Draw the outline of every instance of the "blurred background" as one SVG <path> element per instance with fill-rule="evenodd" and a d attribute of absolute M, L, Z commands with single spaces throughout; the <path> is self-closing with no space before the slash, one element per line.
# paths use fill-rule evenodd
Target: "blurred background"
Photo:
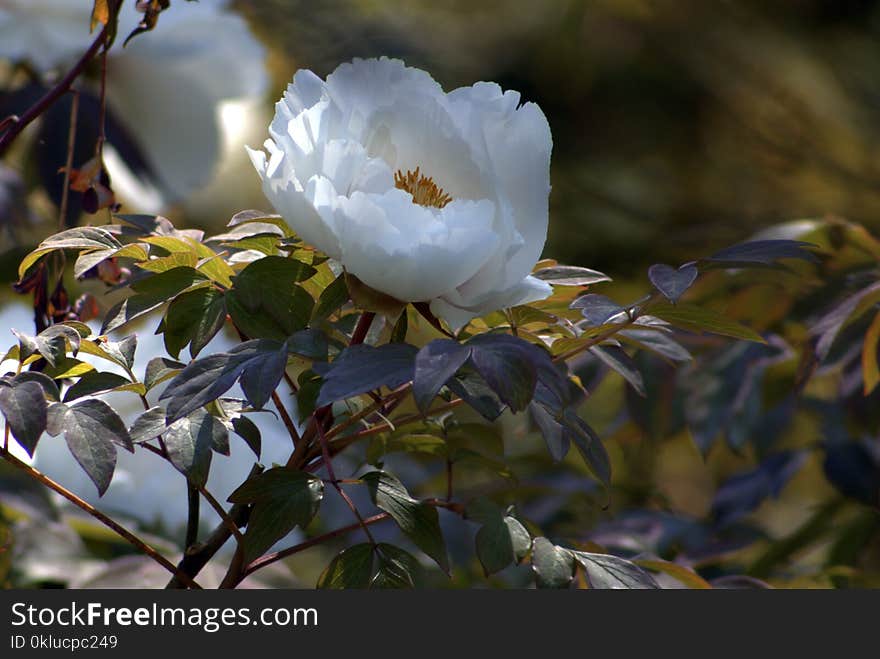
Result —
<path fill-rule="evenodd" d="M 548 117 L 554 139 L 550 227 L 544 256 L 609 273 L 623 298 L 646 289 L 645 266 L 658 262 L 681 263 L 744 239 L 769 226 L 793 219 L 843 217 L 880 232 L 880 2 L 869 0 L 451 0 L 441 3 L 424 0 L 251 0 L 174 2 L 153 32 L 138 36 L 126 49 L 114 45 L 108 71 L 162 64 L 157 53 L 192 55 L 207 68 L 180 67 L 156 78 L 157 89 L 128 89 L 109 101 L 119 123 L 108 137 L 126 164 L 112 173 L 123 212 L 161 212 L 182 227 L 218 232 L 235 212 L 245 208 L 269 209 L 242 146 L 261 144 L 275 103 L 297 68 L 309 68 L 322 77 L 352 57 L 395 56 L 430 72 L 447 90 L 487 79 L 521 92 L 524 101 L 536 101 Z M 633 551 L 647 547 L 670 556 L 692 544 L 691 563 L 712 552 L 735 551 L 765 536 L 792 538 L 823 511 L 822 524 L 840 523 L 839 503 L 818 459 L 810 461 L 780 499 L 760 509 L 761 530 L 705 526 L 719 482 L 754 463 L 750 448 L 719 446 L 705 460 L 677 421 L 667 436 L 657 415 L 680 416 L 681 410 L 643 409 L 643 423 L 623 423 L 615 412 L 632 401 L 619 379 L 603 383 L 589 403 L 589 418 L 602 430 L 620 477 L 612 504 L 594 489 L 584 494 L 582 469 L 548 484 L 549 462 L 530 465 L 532 491 L 549 496 L 533 503 L 526 513 L 562 536 L 593 528 L 595 541 Z M 19 259 L 58 226 L 58 202 L 70 106 L 67 100 L 48 121 L 25 134 L 0 171 L 0 278 L 14 282 Z M 4 50 L 0 20 L 0 55 L 11 59 L 0 67 L 0 115 L 4 116 L 65 67 L 64 54 L 43 68 Z M 204 164 L 183 189 L 170 189 L 150 150 L 158 145 L 179 153 Z M 829 542 L 818 535 L 798 542 L 808 548 L 787 584 L 826 585 L 841 575 L 810 577 L 825 563 Z M 876 512 L 844 510 L 850 548 L 880 543 Z M 183 105 L 175 101 L 175 91 L 211 76 L 224 82 Z M 9 25 L 20 30 L 24 14 L 58 0 L 0 0 L 0 18 L 7 7 L 23 11 Z M 7 318 L 27 319 L 29 301 L 7 290 L 0 299 Z M 790 431 L 810 443 L 822 435 L 814 420 L 799 418 Z M 294 563 L 296 573 L 316 575 L 328 556 L 305 556 Z M 660 387 L 671 371 L 642 359 L 649 387 Z M 96 127 L 80 127 L 77 162 L 85 161 Z M 505 428 L 506 442 L 524 440 L 527 428 L 514 422 Z M 75 23 L 84 31 L 90 3 L 83 0 Z M 150 126 L 132 118 L 137 109 L 154 118 Z M 867 562 L 875 586 L 880 572 L 874 558 Z M 181 522 L 180 514 L 162 520 L 167 527 Z M 741 316 L 749 316 L 747 299 L 739 301 Z M 450 549 L 465 555 L 463 540 Z M 765 560 L 759 550 L 747 560 Z"/>

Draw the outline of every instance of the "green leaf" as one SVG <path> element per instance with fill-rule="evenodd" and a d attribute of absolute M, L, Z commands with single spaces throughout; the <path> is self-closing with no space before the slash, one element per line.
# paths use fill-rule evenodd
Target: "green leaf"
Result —
<path fill-rule="evenodd" d="M 625 309 L 612 300 L 605 296 L 591 293 L 578 298 L 571 303 L 570 308 L 575 309 L 579 309 L 589 325 L 596 326 L 601 326 L 624 313 Z"/>
<path fill-rule="evenodd" d="M 416 578 L 420 571 L 419 563 L 413 556 L 401 548 L 385 543 L 379 543 L 376 547 L 376 556 L 378 560 L 377 570 L 370 583 L 370 588 L 415 588 Z"/>
<path fill-rule="evenodd" d="M 536 402 L 531 402 L 529 408 L 533 419 L 546 443 L 549 452 L 554 461 L 558 462 L 565 458 L 570 448 L 570 439 L 562 425 L 546 407 Z"/>
<path fill-rule="evenodd" d="M 546 268 L 539 269 L 533 273 L 533 276 L 554 285 L 565 286 L 585 286 L 608 281 L 612 281 L 610 277 L 600 272 L 586 268 L 574 266 L 557 265 Z"/>
<path fill-rule="evenodd" d="M 501 400 L 514 412 L 524 410 L 533 397 L 537 381 L 537 370 L 531 354 L 531 348 L 540 349 L 512 336 L 501 334 L 483 334 L 472 338 L 467 344 L 471 351 L 470 360 L 480 375 Z"/>
<path fill-rule="evenodd" d="M 532 543 L 532 567 L 538 588 L 567 588 L 573 579 L 575 566 L 574 559 L 570 550 L 555 545 L 545 538 L 541 537 L 535 537 Z"/>
<path fill-rule="evenodd" d="M 610 486 L 611 478 L 611 470 L 610 459 L 604 446 L 597 434 L 586 422 L 570 410 L 566 410 L 563 416 L 563 425 L 565 436 L 574 443 L 585 462 L 592 472 L 606 487 Z"/>
<path fill-rule="evenodd" d="M 655 305 L 650 308 L 651 315 L 666 321 L 679 328 L 699 333 L 706 332 L 761 343 L 765 343 L 764 339 L 753 330 L 736 321 L 721 315 L 709 309 L 698 307 L 694 305 L 681 303 L 674 305 L 664 303 Z"/>
<path fill-rule="evenodd" d="M 155 357 L 150 360 L 147 365 L 145 370 L 144 385 L 148 391 L 158 384 L 172 377 L 181 371 L 185 366 L 183 363 L 163 357 Z"/>
<path fill-rule="evenodd" d="M 218 449 L 228 455 L 228 430 L 221 421 L 202 410 L 195 410 L 187 416 L 174 421 L 167 429 L 164 435 L 164 441 L 170 461 L 194 486 L 204 486 L 207 481 L 213 451 Z"/>
<path fill-rule="evenodd" d="M 317 587 L 323 589 L 364 589 L 369 587 L 373 575 L 374 549 L 370 543 L 362 543 L 347 548 L 337 555 L 325 569 L 320 576 L 317 583 Z"/>
<path fill-rule="evenodd" d="M 123 386 L 131 384 L 129 380 L 115 373 L 105 372 L 91 371 L 84 375 L 74 384 L 67 389 L 63 400 L 65 403 L 80 398 L 108 392 Z"/>
<path fill-rule="evenodd" d="M 330 365 L 313 365 L 314 370 L 321 374 L 323 381 L 317 403 L 320 406 L 367 392 L 382 386 L 396 388 L 412 379 L 416 352 L 416 348 L 407 344 L 388 344 L 378 347 L 362 344 L 349 347 L 342 351 Z"/>
<path fill-rule="evenodd" d="M 591 587 L 597 589 L 656 589 L 660 587 L 648 573 L 632 562 L 612 555 L 591 553 L 576 551 L 569 552 L 583 566 Z"/>
<path fill-rule="evenodd" d="M 187 365 L 169 384 L 161 395 L 160 400 L 169 399 L 168 408 L 169 419 L 178 419 L 218 398 L 231 388 L 239 377 L 243 377 L 242 386 L 251 404 L 259 409 L 266 402 L 283 375 L 283 369 L 288 353 L 286 345 L 275 341 L 259 339 L 242 343 L 225 353 L 220 353 L 196 360 Z"/>
<path fill-rule="evenodd" d="M 69 229 L 53 235 L 41 242 L 39 246 L 22 260 L 19 266 L 18 275 L 21 280 L 32 265 L 45 254 L 55 250 L 64 249 L 116 249 L 123 247 L 114 236 L 107 230 L 99 227 L 80 227 Z"/>
<path fill-rule="evenodd" d="M 478 519 L 484 523 L 478 531 L 475 539 L 477 556 L 487 577 L 507 567 L 527 554 L 531 547 L 531 538 L 528 532 L 517 519 L 504 513 L 501 508 L 482 498 L 468 507 L 468 517 Z"/>
<path fill-rule="evenodd" d="M 315 324 L 327 318 L 336 311 L 349 300 L 349 293 L 344 274 L 340 274 L 334 281 L 321 292 L 312 314 L 312 323 Z"/>
<path fill-rule="evenodd" d="M 790 240 L 759 240 L 741 243 L 719 251 L 702 260 L 721 263 L 728 267 L 755 265 L 769 265 L 780 259 L 787 258 L 800 259 L 812 262 L 819 261 L 814 253 L 804 248 L 817 246 L 810 243 Z"/>
<path fill-rule="evenodd" d="M 165 411 L 162 407 L 154 406 L 142 414 L 137 418 L 129 429 L 129 434 L 134 444 L 136 444 L 148 441 L 164 433 L 166 429 L 165 416 Z"/>
<path fill-rule="evenodd" d="M 190 354 L 194 358 L 220 330 L 226 319 L 225 296 L 219 291 L 212 288 L 201 288 L 181 294 L 168 306 L 163 325 L 164 340 L 166 349 L 171 356 L 177 359 L 180 351 L 185 345 L 190 344 Z"/>
<path fill-rule="evenodd" d="M 178 267 L 162 273 L 145 278 L 130 285 L 135 294 L 121 301 L 109 310 L 105 318 L 101 333 L 105 334 L 120 328 L 129 322 L 146 314 L 172 299 L 182 292 L 195 287 L 208 285 L 208 281 L 204 275 L 189 267 Z"/>
<path fill-rule="evenodd" d="M 642 559 L 632 561 L 638 566 L 650 570 L 667 574 L 686 586 L 692 589 L 712 589 L 711 585 L 692 570 L 684 566 L 679 564 L 661 560 Z"/>
<path fill-rule="evenodd" d="M 250 561 L 258 557 L 297 526 L 305 528 L 317 512 L 323 496 L 323 482 L 318 478 L 310 474 L 285 467 L 277 467 L 252 476 L 231 494 L 228 500 L 233 503 L 254 503 L 244 538 L 245 560 Z"/>
<path fill-rule="evenodd" d="M 389 513 L 407 537 L 438 564 L 448 574 L 449 572 L 449 562 L 445 544 L 439 524 L 439 517 L 436 508 L 413 499 L 400 481 L 390 474 L 382 471 L 374 471 L 363 475 L 362 479 L 368 486 L 371 498 L 376 506 L 382 510 Z"/>
<path fill-rule="evenodd" d="M 295 283 L 315 275 L 316 270 L 309 265 L 292 259 L 275 256 L 267 256 L 251 263 L 234 279 L 234 287 L 228 292 L 227 307 L 236 327 L 249 338 L 270 338 L 282 341 L 295 332 L 305 328 L 311 316 L 314 302 L 311 296 Z"/>
<path fill-rule="evenodd" d="M 610 345 L 597 346 L 590 347 L 589 351 L 608 367 L 623 377 L 626 381 L 640 396 L 645 397 L 646 393 L 645 387 L 642 375 L 637 366 L 630 356 L 623 349 Z"/>
<path fill-rule="evenodd" d="M 133 452 L 133 445 L 124 422 L 113 409 L 101 400 L 87 399 L 67 407 L 62 420 L 64 436 L 69 449 L 77 461 L 97 487 L 99 495 L 103 495 L 110 483 L 116 466 L 116 444 Z"/>
<path fill-rule="evenodd" d="M 244 416 L 239 415 L 232 418 L 231 422 L 234 432 L 242 438 L 253 452 L 258 459 L 261 453 L 261 433 L 258 427 L 251 420 Z"/>
<path fill-rule="evenodd" d="M 471 353 L 470 348 L 450 339 L 435 339 L 420 349 L 415 358 L 413 382 L 413 397 L 421 413 L 426 414 L 430 406 L 440 389 L 448 382 L 470 357 Z"/>
<path fill-rule="evenodd" d="M 448 447 L 447 443 L 442 437 L 426 434 L 407 434 L 399 437 L 376 437 L 368 448 L 366 456 L 367 462 L 374 464 L 384 455 L 395 452 L 416 453 L 437 456 L 446 456 Z"/>
<path fill-rule="evenodd" d="M 672 303 L 676 303 L 683 293 L 687 291 L 696 279 L 699 273 L 697 268 L 692 264 L 684 265 L 677 269 L 664 264 L 655 264 L 648 269 L 648 277 L 657 290 Z"/>
<path fill-rule="evenodd" d="M 14 387 L 17 383 L 26 382 L 35 382 L 43 388 L 46 398 L 53 401 L 60 401 L 60 392 L 58 386 L 55 381 L 42 372 L 36 371 L 24 371 L 14 376 L 11 381 Z"/>
<path fill-rule="evenodd" d="M 36 382 L 23 381 L 10 386 L 4 385 L 0 386 L 0 409 L 5 417 L 13 436 L 27 453 L 32 457 L 40 437 L 47 425 L 47 406 L 43 387 Z"/>

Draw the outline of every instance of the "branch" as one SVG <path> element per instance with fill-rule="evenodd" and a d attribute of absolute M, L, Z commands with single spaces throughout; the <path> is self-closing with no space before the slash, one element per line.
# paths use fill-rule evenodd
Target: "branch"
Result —
<path fill-rule="evenodd" d="M 182 583 L 189 587 L 199 589 L 201 588 L 192 578 L 177 567 L 152 547 L 127 529 L 94 507 L 47 476 L 5 451 L 3 456 L 9 463 L 26 473 L 33 478 L 62 496 L 75 505 L 95 518 L 173 574 L 175 579 L 180 579 Z"/>
<path fill-rule="evenodd" d="M 244 571 L 244 577 L 268 565 L 347 533 L 361 528 L 365 525 L 370 525 L 390 518 L 390 514 L 384 512 L 363 520 L 307 540 L 294 546 L 265 555 L 251 562 Z"/>
<path fill-rule="evenodd" d="M 75 80 L 82 72 L 86 66 L 94 57 L 105 41 L 107 34 L 108 26 L 105 24 L 98 36 L 86 52 L 66 75 L 38 101 L 16 120 L 10 120 L 10 125 L 0 138 L 0 156 L 2 156 L 11 143 L 24 129 L 28 125 L 55 103 L 62 95 L 68 91 Z"/>

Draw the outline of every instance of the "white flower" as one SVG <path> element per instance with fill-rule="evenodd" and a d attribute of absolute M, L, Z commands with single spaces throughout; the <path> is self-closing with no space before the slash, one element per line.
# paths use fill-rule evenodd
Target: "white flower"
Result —
<path fill-rule="evenodd" d="M 474 317 L 502 308 L 545 298 L 551 293 L 551 286 L 529 275 L 545 243 L 548 222 L 549 168 L 552 140 L 547 120 L 537 104 L 520 104 L 519 94 L 485 81 L 447 93 L 427 73 L 384 57 L 342 64 L 324 81 L 308 70 L 299 70 L 277 106 L 265 152 L 249 150 L 269 201 L 303 239 L 326 253 L 369 286 L 405 302 L 429 302 L 432 312 L 457 329 Z"/>
<path fill-rule="evenodd" d="M 136 202 L 141 211 L 156 212 L 167 203 L 178 201 L 209 181 L 221 156 L 224 135 L 223 108 L 232 100 L 261 95 L 268 79 L 264 66 L 265 51 L 240 17 L 226 10 L 227 0 L 203 0 L 197 3 L 178 2 L 160 15 L 156 30 L 137 36 L 123 49 L 122 42 L 143 17 L 131 1 L 124 2 L 119 19 L 119 38 L 109 52 L 107 82 L 108 104 L 137 142 L 153 171 L 158 174 L 158 190 L 136 179 L 122 164 L 112 147 L 104 154 L 116 189 Z M 28 62 L 42 73 L 62 72 L 84 53 L 98 32 L 88 33 L 93 0 L 0 0 L 0 58 Z"/>

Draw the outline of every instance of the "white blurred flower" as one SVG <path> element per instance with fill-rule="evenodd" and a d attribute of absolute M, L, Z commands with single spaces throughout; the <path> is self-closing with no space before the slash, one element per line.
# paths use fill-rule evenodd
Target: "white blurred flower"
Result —
<path fill-rule="evenodd" d="M 123 164 L 111 143 L 105 156 L 117 191 L 135 202 L 140 211 L 156 212 L 169 203 L 179 201 L 210 180 L 227 143 L 242 127 L 223 120 L 231 108 L 255 107 L 268 81 L 264 65 L 265 51 L 239 16 L 226 10 L 227 0 L 202 0 L 196 3 L 178 2 L 161 14 L 156 30 L 137 36 L 123 49 L 122 42 L 143 16 L 135 10 L 133 2 L 125 2 L 119 17 L 119 38 L 108 54 L 108 104 L 138 144 L 157 178 L 156 185 L 136 178 Z M 88 33 L 93 0 L 0 0 L 0 58 L 28 62 L 43 74 L 68 68 L 86 49 L 96 35 Z"/>
<path fill-rule="evenodd" d="M 403 301 L 428 302 L 433 313 L 457 329 L 474 317 L 502 308 L 545 298 L 552 292 L 549 285 L 529 275 L 545 243 L 548 221 L 549 169 L 552 140 L 547 120 L 537 104 L 520 104 L 520 95 L 485 81 L 447 93 L 427 73 L 396 60 L 383 58 L 342 64 L 324 81 L 308 70 L 298 71 L 277 107 L 264 152 L 249 150 L 269 201 L 303 239 L 325 252 L 369 286 Z"/>

